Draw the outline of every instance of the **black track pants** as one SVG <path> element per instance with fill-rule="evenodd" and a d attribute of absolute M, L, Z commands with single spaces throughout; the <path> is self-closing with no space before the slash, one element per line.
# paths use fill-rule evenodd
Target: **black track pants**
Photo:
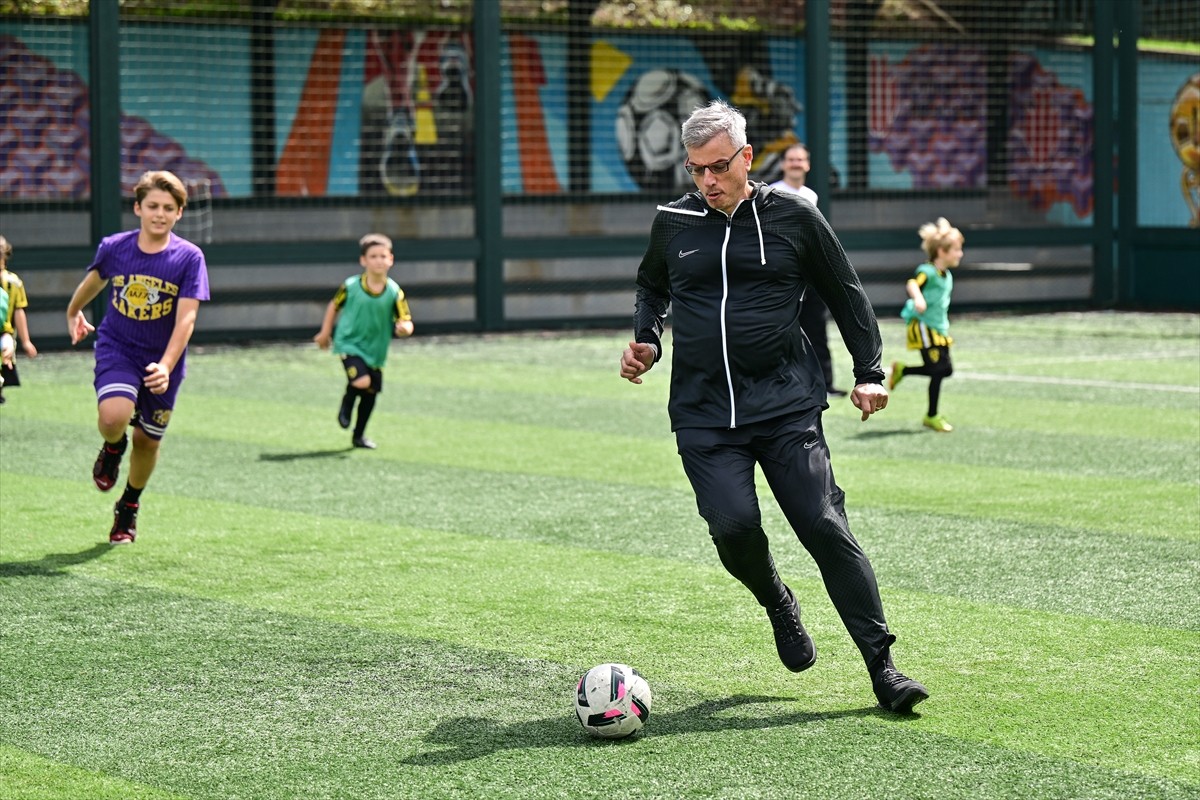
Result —
<path fill-rule="evenodd" d="M 676 431 L 678 450 L 697 499 L 699 513 L 707 522 L 723 566 L 749 589 L 764 608 L 781 602 L 783 592 L 763 529 L 755 484 L 755 465 L 759 466 L 796 536 L 816 562 L 832 602 L 869 667 L 893 639 L 888 632 L 875 576 L 869 561 L 851 533 L 844 510 L 844 494 L 835 482 L 821 424 L 819 408 L 733 429 L 685 428 Z"/>

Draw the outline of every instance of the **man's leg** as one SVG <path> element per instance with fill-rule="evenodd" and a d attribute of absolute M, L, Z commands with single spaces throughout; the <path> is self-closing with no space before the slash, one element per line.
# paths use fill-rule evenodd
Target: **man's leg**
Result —
<path fill-rule="evenodd" d="M 819 566 L 829 596 L 861 654 L 872 679 L 873 690 L 882 708 L 907 714 L 915 704 L 929 697 L 925 687 L 894 669 L 889 648 L 896 638 L 888 630 L 873 568 L 850 531 L 844 508 L 844 494 L 835 482 L 818 410 L 782 419 L 756 441 L 760 444 L 759 461 L 775 496 L 797 536 Z"/>
<path fill-rule="evenodd" d="M 746 586 L 766 611 L 772 625 L 778 654 L 782 662 L 792 671 L 803 671 L 816 661 L 816 649 L 801 623 L 799 607 L 792 592 L 779 578 L 762 524 L 754 482 L 755 462 L 744 446 L 744 432 L 716 429 L 681 429 L 676 436 L 685 471 L 695 491 L 699 513 L 708 522 L 710 535 L 723 565 L 730 574 Z"/>
<path fill-rule="evenodd" d="M 875 576 L 869 560 L 851 533 L 844 509 L 844 494 L 835 482 L 818 410 L 777 420 L 757 438 L 759 462 L 776 499 L 801 543 L 814 559 L 821 573 L 829 596 L 866 662 L 870 664 L 887 645 L 889 635 Z"/>
<path fill-rule="evenodd" d="M 776 604 L 787 595 L 776 571 L 766 535 L 761 526 L 761 516 L 754 484 L 755 461 L 735 439 L 740 436 L 739 432 L 716 429 L 682 429 L 677 432 L 677 442 L 684 469 L 695 493 L 699 514 L 707 521 L 712 539 L 722 563 L 730 574 L 744 584 L 763 607 Z"/>

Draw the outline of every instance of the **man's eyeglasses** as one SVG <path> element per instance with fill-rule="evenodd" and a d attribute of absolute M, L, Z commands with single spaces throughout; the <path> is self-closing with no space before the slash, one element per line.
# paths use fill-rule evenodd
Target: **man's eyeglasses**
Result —
<path fill-rule="evenodd" d="M 732 161 L 740 155 L 747 145 L 743 145 L 742 147 L 727 159 L 709 164 L 705 165 L 695 165 L 685 162 L 684 167 L 688 174 L 695 175 L 702 175 L 705 169 L 707 169 L 714 174 L 722 174 L 729 171 Z"/>

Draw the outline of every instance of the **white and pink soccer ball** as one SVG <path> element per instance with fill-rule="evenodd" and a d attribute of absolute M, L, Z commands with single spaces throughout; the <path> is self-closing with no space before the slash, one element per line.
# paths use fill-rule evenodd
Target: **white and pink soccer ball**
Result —
<path fill-rule="evenodd" d="M 617 663 L 605 663 L 588 670 L 580 679 L 576 688 L 576 714 L 583 728 L 590 734 L 600 738 L 613 739 L 627 737 L 641 730 L 651 711 L 652 697 L 649 685 L 639 672 L 628 665 Z"/>

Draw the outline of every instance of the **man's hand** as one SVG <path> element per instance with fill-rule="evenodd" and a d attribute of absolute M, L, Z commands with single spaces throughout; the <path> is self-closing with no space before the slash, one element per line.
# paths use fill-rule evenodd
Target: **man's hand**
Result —
<path fill-rule="evenodd" d="M 630 342 L 622 355 L 620 363 L 620 376 L 635 384 L 641 384 L 642 380 L 640 376 L 653 366 L 655 358 L 654 348 L 647 343 Z"/>
<path fill-rule="evenodd" d="M 870 415 L 883 410 L 887 405 L 889 396 L 887 391 L 881 384 L 873 383 L 863 383 L 855 386 L 851 394 L 851 399 L 855 407 L 862 411 L 861 421 L 866 421 Z"/>

